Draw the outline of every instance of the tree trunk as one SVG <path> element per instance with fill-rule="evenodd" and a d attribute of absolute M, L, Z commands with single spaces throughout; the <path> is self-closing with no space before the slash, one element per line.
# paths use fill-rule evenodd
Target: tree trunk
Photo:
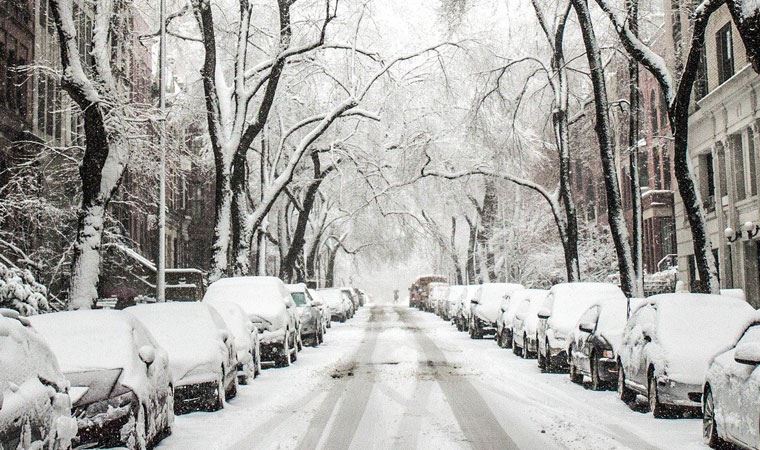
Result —
<path fill-rule="evenodd" d="M 314 179 L 307 187 L 289 249 L 283 260 L 280 273 L 280 278 L 291 283 L 297 259 L 302 254 L 305 243 L 305 235 L 309 217 L 315 203 L 317 193 L 321 184 L 325 178 L 336 166 L 329 166 L 324 172 L 322 171 L 318 152 L 313 152 L 311 156 L 314 170 Z"/>
<path fill-rule="evenodd" d="M 334 287 L 335 281 L 335 262 L 340 245 L 341 244 L 337 243 L 334 248 L 328 247 L 327 260 L 327 264 L 325 278 L 325 287 Z"/>
<path fill-rule="evenodd" d="M 495 282 L 497 278 L 495 271 L 495 255 L 492 249 L 491 240 L 498 210 L 498 197 L 495 184 L 490 177 L 486 177 L 483 205 L 480 211 L 481 218 L 480 220 L 481 226 L 477 235 L 477 241 L 483 255 L 484 273 L 488 282 Z"/>
<path fill-rule="evenodd" d="M 452 256 L 451 256 L 455 271 L 456 275 L 457 285 L 464 285 L 463 279 L 463 275 L 461 265 L 459 261 L 459 256 L 457 255 L 456 244 L 456 232 L 457 224 L 456 217 L 452 216 L 451 220 L 452 224 L 451 238 L 450 240 L 451 252 Z"/>
<path fill-rule="evenodd" d="M 609 224 L 615 247 L 618 261 L 620 276 L 620 286 L 626 297 L 631 297 L 634 292 L 634 274 L 627 228 L 623 215 L 621 198 L 615 162 L 615 152 L 609 120 L 609 104 L 607 96 L 606 83 L 600 48 L 593 28 L 591 15 L 586 0 L 572 0 L 582 34 L 587 57 L 591 73 L 595 101 L 596 121 L 595 128 L 598 139 L 607 199 Z"/>
<path fill-rule="evenodd" d="M 628 57 L 629 83 L 629 102 L 628 131 L 629 171 L 631 183 L 632 223 L 632 260 L 634 268 L 635 283 L 633 297 L 644 298 L 643 243 L 643 214 L 642 207 L 639 163 L 640 117 L 639 68 L 636 58 Z M 634 34 L 638 34 L 638 0 L 628 0 L 628 22 Z"/>
<path fill-rule="evenodd" d="M 477 226 L 469 217 L 465 217 L 469 226 L 469 235 L 467 253 L 466 272 L 467 270 L 467 284 L 475 284 L 477 276 L 475 248 L 477 244 Z"/>

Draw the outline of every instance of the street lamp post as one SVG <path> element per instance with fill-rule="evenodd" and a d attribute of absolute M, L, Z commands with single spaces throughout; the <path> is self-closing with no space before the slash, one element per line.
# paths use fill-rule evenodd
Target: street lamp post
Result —
<path fill-rule="evenodd" d="M 166 88 L 166 0 L 160 0 L 160 32 L 159 55 L 159 103 L 160 123 L 159 136 L 160 156 L 159 179 L 159 200 L 158 231 L 159 249 L 158 253 L 156 287 L 156 295 L 159 302 L 165 301 L 165 278 L 166 256 L 166 184 L 166 102 L 165 94 Z"/>

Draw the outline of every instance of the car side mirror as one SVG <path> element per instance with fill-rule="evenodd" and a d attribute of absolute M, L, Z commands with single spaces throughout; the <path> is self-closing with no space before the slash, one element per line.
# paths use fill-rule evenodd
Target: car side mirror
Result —
<path fill-rule="evenodd" d="M 547 319 L 549 318 L 551 314 L 548 308 L 542 308 L 538 311 L 537 315 L 539 319 Z"/>
<path fill-rule="evenodd" d="M 652 337 L 645 333 L 644 336 L 644 341 L 648 343 L 652 342 Z"/>
<path fill-rule="evenodd" d="M 311 301 L 311 306 L 318 307 L 320 307 L 324 304 L 320 301 L 318 300 L 315 300 Z"/>
<path fill-rule="evenodd" d="M 756 365 L 760 364 L 760 345 L 746 343 L 748 344 L 742 344 L 737 346 L 735 352 L 734 356 L 734 360 L 738 363 L 748 365 Z"/>
<path fill-rule="evenodd" d="M 146 365 L 150 366 L 155 360 L 155 348 L 149 345 L 144 345 L 138 350 L 138 354 L 140 358 Z"/>
<path fill-rule="evenodd" d="M 593 333 L 595 326 L 595 324 L 591 322 L 588 322 L 584 323 L 580 323 L 579 326 L 579 330 L 583 332 L 589 333 Z"/>

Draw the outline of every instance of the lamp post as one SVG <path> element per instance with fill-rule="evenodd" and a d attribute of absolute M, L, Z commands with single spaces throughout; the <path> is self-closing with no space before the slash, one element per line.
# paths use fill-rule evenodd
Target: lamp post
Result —
<path fill-rule="evenodd" d="M 160 0 L 160 31 L 159 54 L 159 111 L 160 117 L 159 136 L 160 156 L 159 179 L 159 199 L 158 232 L 159 247 L 157 264 L 156 291 L 157 301 L 161 302 L 165 301 L 165 283 L 166 249 L 165 229 L 166 223 L 166 122 L 165 94 L 166 88 L 166 0 Z"/>

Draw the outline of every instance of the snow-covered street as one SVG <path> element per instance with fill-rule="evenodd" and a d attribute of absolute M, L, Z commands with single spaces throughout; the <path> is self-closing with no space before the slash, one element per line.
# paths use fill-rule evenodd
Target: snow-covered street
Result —
<path fill-rule="evenodd" d="M 282 369 L 269 369 L 249 386 L 241 386 L 238 396 L 217 413 L 195 413 L 177 417 L 173 435 L 160 443 L 162 448 L 191 449 L 305 448 L 596 448 L 702 448 L 700 419 L 659 420 L 631 409 L 617 399 L 615 392 L 595 392 L 571 383 L 566 374 L 540 374 L 534 360 L 524 360 L 499 347 L 491 339 L 473 340 L 436 316 L 405 307 L 376 305 L 360 310 L 355 319 L 345 324 L 334 324 L 321 348 L 303 350 L 296 365 Z"/>

